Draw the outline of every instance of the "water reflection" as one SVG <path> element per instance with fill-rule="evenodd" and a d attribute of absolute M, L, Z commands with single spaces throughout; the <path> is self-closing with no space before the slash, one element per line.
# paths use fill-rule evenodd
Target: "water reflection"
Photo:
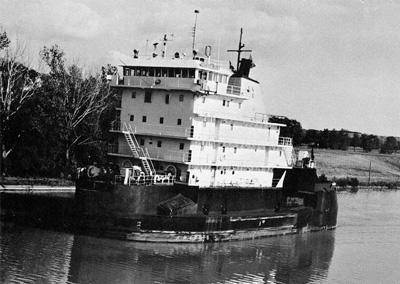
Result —
<path fill-rule="evenodd" d="M 238 242 L 206 244 L 161 244 L 139 243 L 72 235 L 49 231 L 3 224 L 0 236 L 1 270 L 0 283 L 7 283 L 109 283 L 302 283 L 308 283 L 313 279 L 324 279 L 328 271 L 334 248 L 334 231 L 329 231 L 316 233 Z"/>
<path fill-rule="evenodd" d="M 0 283 L 67 283 L 71 258 L 71 254 L 74 243 L 74 236 L 66 234 L 46 231 L 37 229 L 27 228 L 10 224 L 5 225 L 1 223 L 0 232 Z"/>
<path fill-rule="evenodd" d="M 73 283 L 217 283 L 309 283 L 311 279 L 323 279 L 327 275 L 334 248 L 334 231 L 324 232 L 248 241 L 217 244 L 161 244 L 135 243 L 103 239 L 98 239 L 76 235 L 72 251 L 71 263 L 69 275 L 69 281 Z"/>

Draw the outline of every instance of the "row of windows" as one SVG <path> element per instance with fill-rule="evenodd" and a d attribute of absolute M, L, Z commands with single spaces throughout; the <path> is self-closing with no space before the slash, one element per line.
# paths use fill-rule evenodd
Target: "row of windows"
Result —
<path fill-rule="evenodd" d="M 125 76 L 134 76 L 157 77 L 162 77 L 183 78 L 195 78 L 195 69 L 193 68 L 173 68 L 151 67 L 126 67 L 125 66 L 124 71 Z"/>
<path fill-rule="evenodd" d="M 152 67 L 124 67 L 124 76 L 133 76 L 156 77 L 184 78 L 196 78 L 196 73 L 194 68 L 174 68 Z M 226 84 L 228 80 L 228 76 L 224 74 L 220 74 L 212 71 L 199 70 L 197 79 L 199 79 L 218 82 Z"/>
<path fill-rule="evenodd" d="M 151 103 L 152 101 L 152 92 L 150 91 L 145 91 L 144 102 L 147 103 Z M 171 94 L 166 94 L 165 97 L 165 104 L 169 104 L 171 99 Z M 132 91 L 131 96 L 132 99 L 135 99 L 136 97 L 136 91 Z M 184 101 L 184 96 L 185 95 L 181 94 L 179 96 L 179 101 L 182 102 Z"/>
<path fill-rule="evenodd" d="M 135 120 L 135 116 L 133 115 L 129 115 L 129 119 L 130 121 L 134 121 Z M 147 116 L 142 116 L 142 122 L 145 123 L 147 122 Z M 162 124 L 164 124 L 164 117 L 160 117 L 159 119 L 159 123 Z M 177 120 L 177 125 L 182 125 L 182 120 L 183 119 L 179 118 Z"/>
<path fill-rule="evenodd" d="M 228 76 L 226 75 L 213 72 L 201 70 L 199 70 L 199 79 L 211 81 L 214 81 L 226 84 Z"/>
<path fill-rule="evenodd" d="M 146 139 L 142 138 L 140 140 L 140 146 L 144 146 L 145 144 L 145 140 Z M 157 142 L 157 147 L 160 148 L 162 147 L 162 142 L 163 141 L 159 140 Z M 179 150 L 184 150 L 184 143 L 179 143 Z M 154 144 L 153 143 L 152 139 L 150 139 L 149 142 L 150 145 Z"/>
<path fill-rule="evenodd" d="M 222 100 L 222 105 L 228 107 L 229 107 L 230 103 L 230 101 L 228 100 Z M 206 99 L 206 97 L 203 97 L 202 99 L 202 103 L 205 103 Z M 240 108 L 241 110 L 241 104 L 243 103 L 238 103 L 239 110 Z"/>

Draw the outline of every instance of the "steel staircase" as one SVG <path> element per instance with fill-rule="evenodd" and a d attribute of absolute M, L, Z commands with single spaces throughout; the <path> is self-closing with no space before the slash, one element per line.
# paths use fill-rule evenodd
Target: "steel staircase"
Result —
<path fill-rule="evenodd" d="M 155 169 L 148 152 L 147 149 L 143 149 L 140 147 L 130 124 L 124 123 L 123 127 L 123 131 L 122 131 L 130 148 L 132 152 L 134 157 L 140 159 L 143 166 L 144 171 L 146 175 L 150 175 L 151 176 L 155 174 Z"/>
<path fill-rule="evenodd" d="M 287 164 L 289 165 L 287 166 L 294 166 L 296 162 L 296 155 L 293 147 L 282 147 L 284 148 L 284 152 Z"/>

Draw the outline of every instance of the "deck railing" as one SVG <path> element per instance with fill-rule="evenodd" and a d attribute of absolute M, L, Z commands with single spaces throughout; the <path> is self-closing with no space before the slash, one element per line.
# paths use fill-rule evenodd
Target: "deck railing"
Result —
<path fill-rule="evenodd" d="M 124 76 L 120 78 L 113 78 L 110 82 L 110 86 L 114 87 L 119 86 L 127 86 L 143 88 L 166 89 L 182 89 L 193 90 L 200 89 L 200 85 L 197 85 L 197 80 L 194 78 L 189 78 L 157 77 L 134 76 Z"/>
<path fill-rule="evenodd" d="M 279 140 L 278 144 L 281 145 L 286 146 L 290 146 L 294 145 L 292 143 L 293 139 L 289 137 L 280 137 Z"/>
<path fill-rule="evenodd" d="M 170 174 L 164 175 L 147 175 L 143 174 L 143 173 L 138 176 L 134 176 L 130 174 L 131 172 L 129 168 L 128 170 L 129 174 L 127 175 L 116 175 L 115 178 L 114 182 L 117 184 L 134 185 L 142 185 L 163 184 L 173 184 L 176 178 L 175 176 Z"/>
<path fill-rule="evenodd" d="M 167 150 L 157 149 L 147 149 L 150 157 L 150 159 L 163 160 L 174 162 L 189 162 L 190 160 L 190 156 L 188 152 L 178 151 Z M 108 154 L 116 154 L 126 156 L 132 156 L 132 152 L 128 145 L 109 144 L 108 147 Z"/>
<path fill-rule="evenodd" d="M 135 125 L 131 125 L 132 129 L 135 134 L 144 134 L 164 136 L 181 137 L 185 137 L 185 138 L 189 137 L 192 133 L 190 128 L 181 127 L 177 126 L 172 126 L 152 124 L 142 124 L 139 126 Z M 111 131 L 121 131 L 123 123 L 120 121 L 115 121 L 111 123 Z"/>

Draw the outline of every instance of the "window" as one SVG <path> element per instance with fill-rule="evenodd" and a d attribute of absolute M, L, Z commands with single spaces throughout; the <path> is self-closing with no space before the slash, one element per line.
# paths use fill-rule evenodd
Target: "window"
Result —
<path fill-rule="evenodd" d="M 134 115 L 130 115 L 130 121 L 134 121 Z"/>
<path fill-rule="evenodd" d="M 168 73 L 168 77 L 174 77 L 175 76 L 175 72 L 173 68 L 169 68 Z"/>
<path fill-rule="evenodd" d="M 177 125 L 182 125 L 182 119 L 177 119 Z"/>
<path fill-rule="evenodd" d="M 170 97 L 171 95 L 170 94 L 166 94 L 165 99 L 165 104 L 169 104 L 170 102 Z"/>
<path fill-rule="evenodd" d="M 238 108 L 241 109 L 241 104 L 243 103 L 238 103 Z"/>
<path fill-rule="evenodd" d="M 150 91 L 145 91 L 145 95 L 144 102 L 147 103 L 151 103 L 152 92 Z"/>
<path fill-rule="evenodd" d="M 204 144 L 201 144 L 201 149 L 199 150 L 204 151 Z"/>
<path fill-rule="evenodd" d="M 164 118 L 162 117 L 161 116 L 159 120 L 160 124 L 163 124 L 164 122 Z"/>
<path fill-rule="evenodd" d="M 233 130 L 233 124 L 231 124 L 231 130 Z"/>
<path fill-rule="evenodd" d="M 136 91 L 132 91 L 131 97 L 132 99 L 136 98 Z"/>
<path fill-rule="evenodd" d="M 231 102 L 227 101 L 227 107 L 229 107 L 229 103 Z"/>
<path fill-rule="evenodd" d="M 225 106 L 226 104 L 226 100 L 223 100 L 222 105 Z"/>
<path fill-rule="evenodd" d="M 234 153 L 237 153 L 237 147 L 234 147 Z"/>
<path fill-rule="evenodd" d="M 147 116 L 143 116 L 142 118 L 142 122 L 145 122 L 143 123 L 147 122 Z"/>
<path fill-rule="evenodd" d="M 204 102 L 205 104 L 206 99 L 204 96 L 202 99 L 203 104 Z"/>
<path fill-rule="evenodd" d="M 153 68 L 149 68 L 149 75 L 150 77 L 154 77 L 155 73 L 155 69 Z"/>
<path fill-rule="evenodd" d="M 182 150 L 184 150 L 184 143 L 180 143 L 179 145 L 179 149 Z"/>
<path fill-rule="evenodd" d="M 145 142 L 145 141 L 142 137 L 140 140 L 140 145 L 143 146 L 144 146 Z"/>
<path fill-rule="evenodd" d="M 225 146 L 222 147 L 222 152 L 225 153 Z"/>
<path fill-rule="evenodd" d="M 195 69 L 189 69 L 189 77 L 191 78 L 195 78 Z"/>
<path fill-rule="evenodd" d="M 182 78 L 188 78 L 188 69 L 184 69 L 186 68 L 182 69 Z"/>
<path fill-rule="evenodd" d="M 162 147 L 162 141 L 157 141 L 157 147 L 160 148 Z"/>
<path fill-rule="evenodd" d="M 179 101 L 183 102 L 184 100 L 184 95 L 182 94 L 180 95 L 179 96 Z"/>

